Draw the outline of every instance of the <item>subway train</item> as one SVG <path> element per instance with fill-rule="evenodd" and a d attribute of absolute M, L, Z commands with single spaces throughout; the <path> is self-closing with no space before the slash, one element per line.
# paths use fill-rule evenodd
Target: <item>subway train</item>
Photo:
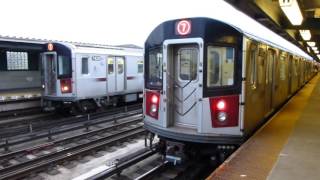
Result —
<path fill-rule="evenodd" d="M 224 155 L 230 152 L 241 144 L 281 106 L 315 74 L 315 63 L 312 58 L 301 49 L 268 30 L 268 34 L 253 34 L 248 26 L 239 27 L 234 24 L 216 19 L 201 17 L 193 17 L 166 21 L 156 27 L 148 37 L 145 43 L 144 102 L 144 127 L 150 132 L 151 136 L 157 135 L 160 139 L 159 148 L 168 160 L 178 162 L 197 154 L 212 156 Z M 272 41 L 276 39 L 281 41 Z"/>
<path fill-rule="evenodd" d="M 43 94 L 42 105 L 45 110 L 52 110 L 65 111 L 73 113 L 93 111 L 102 106 L 114 105 L 120 102 L 130 102 L 135 101 L 142 97 L 143 85 L 143 52 L 142 48 L 134 47 L 124 47 L 97 45 L 74 43 L 62 43 L 48 43 L 44 45 L 46 50 L 42 55 L 42 78 Z"/>

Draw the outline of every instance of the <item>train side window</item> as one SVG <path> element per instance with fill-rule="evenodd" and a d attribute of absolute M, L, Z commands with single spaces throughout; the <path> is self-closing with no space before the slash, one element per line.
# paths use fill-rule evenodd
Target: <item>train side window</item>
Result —
<path fill-rule="evenodd" d="M 108 57 L 108 74 L 113 74 L 114 72 L 114 57 Z"/>
<path fill-rule="evenodd" d="M 281 55 L 280 58 L 280 80 L 286 80 L 286 57 L 285 55 Z"/>
<path fill-rule="evenodd" d="M 267 68 L 268 75 L 267 80 L 268 78 L 268 82 L 272 82 L 273 74 L 273 70 L 272 66 L 273 68 L 273 64 L 275 60 L 275 58 L 274 60 L 275 56 L 274 51 L 269 49 L 268 52 L 268 70 Z"/>
<path fill-rule="evenodd" d="M 207 87 L 209 87 L 230 86 L 234 84 L 234 48 L 228 47 L 224 47 L 208 46 L 207 59 L 208 64 L 207 65 Z"/>
<path fill-rule="evenodd" d="M 257 72 L 258 78 L 257 76 L 258 84 L 261 85 L 262 85 L 264 81 L 263 82 L 264 78 L 264 74 L 263 76 L 264 72 L 265 52 L 263 48 L 259 48 L 259 53 L 257 61 L 258 67 Z"/>
<path fill-rule="evenodd" d="M 143 61 L 138 61 L 138 73 L 143 73 Z"/>
<path fill-rule="evenodd" d="M 179 67 L 180 67 L 179 76 L 181 80 L 187 80 L 192 81 L 190 80 L 195 80 L 197 76 L 197 70 L 198 54 L 198 50 L 195 48 L 182 48 L 184 49 L 180 49 L 178 53 L 179 57 L 180 64 Z"/>
<path fill-rule="evenodd" d="M 59 55 L 58 58 L 58 74 L 59 78 L 71 77 L 71 60 L 66 56 Z"/>
<path fill-rule="evenodd" d="M 121 57 L 117 57 L 117 68 L 118 74 L 122 74 L 124 71 L 124 59 Z"/>
<path fill-rule="evenodd" d="M 82 57 L 82 69 L 81 73 L 84 74 L 89 74 L 89 68 L 88 65 L 89 67 L 88 61 L 88 57 Z"/>

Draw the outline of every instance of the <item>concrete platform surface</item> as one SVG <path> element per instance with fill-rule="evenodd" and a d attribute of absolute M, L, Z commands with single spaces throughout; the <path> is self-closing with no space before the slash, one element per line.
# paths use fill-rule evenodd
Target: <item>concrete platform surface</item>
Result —
<path fill-rule="evenodd" d="M 218 168 L 206 179 L 223 180 L 236 180 L 240 179 L 261 180 L 267 179 L 274 180 L 299 180 L 320 179 L 320 155 L 319 157 L 320 148 L 320 80 L 319 82 L 320 75 L 317 75 L 307 84 L 274 116 L 234 153 Z"/>

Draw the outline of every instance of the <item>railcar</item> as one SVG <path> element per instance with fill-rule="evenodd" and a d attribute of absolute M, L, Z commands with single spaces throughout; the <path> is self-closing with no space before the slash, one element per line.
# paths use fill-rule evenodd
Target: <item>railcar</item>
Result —
<path fill-rule="evenodd" d="M 57 109 L 61 109 L 73 111 L 79 110 L 85 112 L 89 110 L 94 110 L 103 105 L 115 104 L 120 101 L 128 102 L 135 101 L 140 97 L 142 99 L 143 81 L 143 52 L 142 48 L 130 47 L 123 47 L 81 44 L 63 43 L 49 43 L 45 45 L 47 51 L 42 54 L 42 79 L 44 91 L 43 92 L 43 107 L 48 110 Z"/>
<path fill-rule="evenodd" d="M 311 69 L 314 60 L 303 51 L 287 41 L 283 44 L 276 42 L 259 35 L 253 34 L 232 24 L 215 19 L 202 17 L 165 21 L 153 30 L 145 42 L 144 125 L 147 130 L 159 136 L 163 152 L 169 160 L 179 161 L 187 155 L 194 154 L 214 155 L 223 153 L 238 146 L 278 108 L 311 78 L 314 73 Z M 272 37 L 280 38 L 276 35 L 271 33 Z"/>

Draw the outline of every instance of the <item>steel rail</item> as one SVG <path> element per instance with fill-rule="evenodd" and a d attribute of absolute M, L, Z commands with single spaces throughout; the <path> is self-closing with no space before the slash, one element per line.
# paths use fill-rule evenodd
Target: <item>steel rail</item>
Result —
<path fill-rule="evenodd" d="M 136 127 L 125 130 L 121 130 L 118 132 L 96 140 L 73 147 L 67 148 L 52 154 L 45 155 L 13 166 L 4 169 L 0 169 L 0 179 L 17 179 L 25 176 L 33 172 L 37 172 L 45 169 L 53 165 L 75 158 L 79 157 L 81 155 L 89 153 L 95 150 L 100 149 L 109 145 L 113 143 L 118 142 L 130 138 L 135 135 L 141 134 L 145 132 L 142 125 Z"/>

